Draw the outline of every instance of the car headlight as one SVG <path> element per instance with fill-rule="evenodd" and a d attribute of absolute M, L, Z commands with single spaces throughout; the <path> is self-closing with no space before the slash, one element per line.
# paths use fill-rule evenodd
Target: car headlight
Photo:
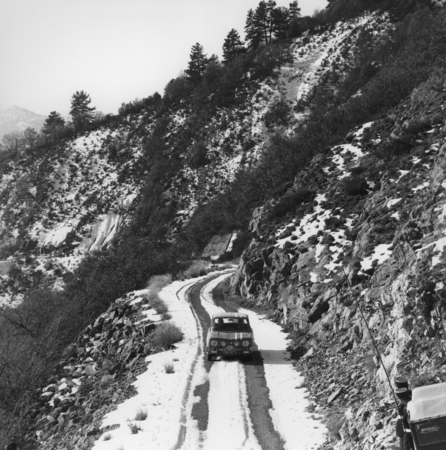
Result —
<path fill-rule="evenodd" d="M 238 347 L 240 344 L 240 342 L 239 341 L 235 341 L 234 344 L 234 346 Z"/>
<path fill-rule="evenodd" d="M 214 347 L 218 346 L 218 341 L 216 340 L 211 340 L 210 343 L 210 345 Z"/>
<path fill-rule="evenodd" d="M 221 341 L 220 344 L 223 348 L 224 347 L 226 346 L 226 342 L 225 341 Z"/>
<path fill-rule="evenodd" d="M 242 343 L 242 344 L 244 347 L 248 347 L 250 344 L 250 342 L 246 340 L 245 339 Z"/>

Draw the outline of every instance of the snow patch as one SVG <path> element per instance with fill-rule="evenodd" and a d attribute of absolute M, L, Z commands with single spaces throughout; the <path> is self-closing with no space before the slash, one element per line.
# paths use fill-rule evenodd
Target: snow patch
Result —
<path fill-rule="evenodd" d="M 391 246 L 392 248 L 392 244 L 379 244 L 374 250 L 373 254 L 365 258 L 360 262 L 362 270 L 367 270 L 371 269 L 374 261 L 377 261 L 377 265 L 380 265 L 391 257 L 392 253 Z"/>
<path fill-rule="evenodd" d="M 387 203 L 387 208 L 389 208 L 389 209 L 398 203 L 402 200 L 402 198 L 398 198 L 396 199 L 390 199 Z"/>

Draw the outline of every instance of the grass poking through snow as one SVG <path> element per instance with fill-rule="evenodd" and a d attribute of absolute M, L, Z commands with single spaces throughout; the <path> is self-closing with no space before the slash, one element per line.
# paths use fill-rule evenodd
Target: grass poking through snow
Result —
<path fill-rule="evenodd" d="M 138 421 L 142 421 L 146 420 L 148 414 L 147 411 L 141 408 L 139 408 L 134 419 L 134 420 Z"/>
<path fill-rule="evenodd" d="M 172 361 L 167 361 L 164 363 L 164 367 L 165 373 L 170 374 L 174 373 L 175 372 L 174 367 L 174 365 Z"/>
<path fill-rule="evenodd" d="M 140 431 L 143 429 L 139 426 L 139 425 L 132 422 L 133 421 L 128 420 L 128 425 L 132 434 L 136 434 Z"/>
<path fill-rule="evenodd" d="M 152 342 L 157 346 L 162 348 L 166 350 L 171 348 L 172 345 L 182 340 L 184 336 L 183 332 L 174 324 L 170 322 L 165 322 L 158 325 L 152 336 Z"/>

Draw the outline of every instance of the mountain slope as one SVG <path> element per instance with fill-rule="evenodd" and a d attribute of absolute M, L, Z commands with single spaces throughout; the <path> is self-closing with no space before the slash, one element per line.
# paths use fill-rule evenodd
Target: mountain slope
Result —
<path fill-rule="evenodd" d="M 13 132 L 23 132 L 27 127 L 33 128 L 39 132 L 44 123 L 46 118 L 23 108 L 15 106 L 10 107 L 0 108 L 0 140 L 6 134 Z"/>
<path fill-rule="evenodd" d="M 389 12 L 364 14 L 351 20 L 317 26 L 296 39 L 252 52 L 232 65 L 211 67 L 197 87 L 180 77 L 169 84 L 161 103 L 124 113 L 97 128 L 61 142 L 20 161 L 12 160 L 2 167 L 1 204 L 3 273 L 1 281 L 4 301 L 23 300 L 18 313 L 32 307 L 35 289 L 45 286 L 60 295 L 74 318 L 77 333 L 128 291 L 143 288 L 149 276 L 171 271 L 178 276 L 215 234 L 236 233 L 233 257 L 243 253 L 228 296 L 245 306 L 267 312 L 291 332 L 290 349 L 314 399 L 326 419 L 332 447 L 343 450 L 389 448 L 397 444 L 394 428 L 396 418 L 391 391 L 369 336 L 372 332 L 390 375 L 407 374 L 414 382 L 443 380 L 444 221 L 445 67 L 443 59 L 445 11 L 419 8 L 400 21 Z M 53 435 L 50 424 L 39 424 L 47 437 Z M 49 421 L 63 433 L 64 425 Z"/>

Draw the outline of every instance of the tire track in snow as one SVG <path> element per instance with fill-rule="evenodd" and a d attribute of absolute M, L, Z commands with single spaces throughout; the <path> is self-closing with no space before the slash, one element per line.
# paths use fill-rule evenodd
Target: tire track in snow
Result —
<path fill-rule="evenodd" d="M 220 365 L 237 365 L 239 369 L 239 381 L 232 380 L 232 384 L 229 388 L 237 387 L 239 394 L 239 422 L 244 424 L 246 440 L 241 446 L 237 447 L 237 441 L 231 442 L 234 447 L 222 445 L 214 448 L 228 450 L 233 448 L 275 450 L 283 450 L 283 442 L 275 429 L 269 412 L 272 406 L 266 384 L 261 355 L 256 350 L 252 361 L 242 364 L 238 360 L 232 361 L 225 360 L 216 362 L 211 370 L 210 376 L 212 377 L 212 370 Z M 231 274 L 225 274 L 205 286 L 201 293 L 202 304 L 210 315 L 226 310 L 234 312 L 240 308 L 237 304 L 225 301 L 219 286 Z M 229 430 L 227 435 L 232 435 L 232 428 L 225 426 Z M 213 440 L 212 445 L 218 445 L 217 441 Z M 211 389 L 215 382 L 211 379 Z M 211 450 L 213 446 L 210 446 L 204 450 Z M 220 391 L 221 395 L 225 395 L 224 391 Z M 227 437 L 223 442 L 227 443 Z"/>
<path fill-rule="evenodd" d="M 202 336 L 202 330 L 200 323 L 193 307 L 191 306 L 192 313 L 196 321 L 198 340 L 197 352 L 191 366 L 186 389 L 184 393 L 182 404 L 182 409 L 180 421 L 181 426 L 177 443 L 174 449 L 178 449 L 182 448 L 186 440 L 187 430 L 191 426 L 188 422 L 188 412 L 191 407 L 191 402 L 193 402 L 193 397 L 191 394 L 192 384 L 194 380 L 194 375 L 196 375 L 196 368 L 199 361 L 199 358 L 202 352 L 202 345 L 203 341 Z M 180 288 L 176 293 L 177 298 L 181 300 L 179 295 L 181 291 L 185 291 L 183 295 L 183 300 L 186 300 L 189 290 L 196 284 L 196 280 L 187 285 Z"/>
<path fill-rule="evenodd" d="M 245 392 L 244 397 L 247 403 L 245 409 L 248 413 L 253 432 L 261 448 L 268 450 L 284 450 L 284 442 L 278 431 L 274 425 L 271 414 L 273 407 L 270 397 L 270 393 L 265 376 L 265 369 L 263 363 L 263 358 L 257 349 L 253 355 L 252 361 L 244 363 L 244 369 L 245 383 L 243 384 Z M 223 308 L 228 311 L 236 311 L 240 310 L 239 305 L 226 301 L 223 294 L 220 284 L 224 282 L 224 278 L 213 290 L 212 293 L 214 304 Z M 256 329 L 253 326 L 255 334 Z"/>
<path fill-rule="evenodd" d="M 254 312 L 238 308 L 239 312 L 248 314 L 255 333 L 255 341 L 260 351 L 255 351 L 251 362 L 245 363 L 250 416 L 255 430 L 255 434 L 263 449 L 268 450 L 314 450 L 322 445 L 326 440 L 326 428 L 320 421 L 320 416 L 308 412 L 306 408 L 310 403 L 307 397 L 308 392 L 304 389 L 296 389 L 304 380 L 301 374 L 295 370 L 289 355 L 286 349 L 288 345 L 288 334 L 283 332 L 281 327 Z M 238 306 L 229 302 L 219 303 L 218 298 L 224 299 L 221 287 L 214 289 L 214 301 L 219 305 Z"/>
<path fill-rule="evenodd" d="M 185 398 L 181 431 L 176 450 L 261 450 L 254 433 L 250 419 L 246 385 L 246 377 L 243 364 L 236 360 L 219 361 L 214 364 L 203 360 L 206 334 L 210 323 L 210 314 L 224 310 L 214 304 L 208 286 L 212 287 L 226 276 L 219 274 L 195 284 L 188 289 L 187 295 L 196 320 L 201 342 L 190 376 L 190 380 Z"/>
<path fill-rule="evenodd" d="M 222 275 L 217 274 L 200 281 L 194 281 L 189 284 L 185 296 L 191 307 L 192 312 L 196 322 L 199 343 L 194 361 L 191 367 L 188 382 L 183 401 L 183 409 L 181 417 L 181 427 L 177 443 L 174 450 L 198 450 L 202 448 L 204 436 L 202 435 L 207 428 L 207 418 L 208 414 L 207 403 L 207 399 L 209 388 L 209 383 L 207 379 L 207 373 L 211 364 L 203 361 L 204 347 L 207 327 L 209 326 L 210 319 L 203 307 L 199 307 L 200 302 L 199 297 L 202 287 Z"/>
<path fill-rule="evenodd" d="M 208 450 L 261 450 L 253 431 L 249 416 L 246 388 L 246 379 L 243 365 L 239 361 L 223 360 L 213 364 L 209 374 L 210 383 L 209 402 L 209 423 L 203 449 Z"/>

